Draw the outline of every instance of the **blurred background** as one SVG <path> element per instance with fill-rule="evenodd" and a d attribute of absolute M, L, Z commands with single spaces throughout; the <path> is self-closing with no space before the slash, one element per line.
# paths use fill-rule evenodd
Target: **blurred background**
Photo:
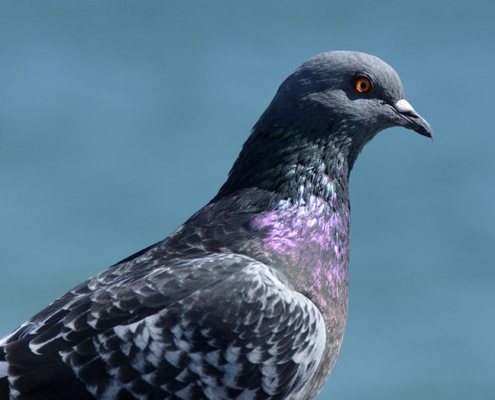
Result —
<path fill-rule="evenodd" d="M 494 3 L 487 1 L 303 1 L 118 1 L 27 0 L 0 4 L 0 338 L 71 287 L 115 262 L 168 235 L 217 193 L 249 132 L 285 77 L 309 57 L 328 50 L 359 50 L 377 55 L 393 66 L 401 75 L 409 102 L 431 123 L 435 134 L 434 142 L 402 128 L 385 131 L 367 146 L 356 165 L 351 178 L 352 226 L 350 309 L 345 339 L 336 367 L 319 399 L 493 399 L 495 388 L 495 276 L 493 253 L 495 245 L 495 134 L 493 129 L 495 44 Z"/>

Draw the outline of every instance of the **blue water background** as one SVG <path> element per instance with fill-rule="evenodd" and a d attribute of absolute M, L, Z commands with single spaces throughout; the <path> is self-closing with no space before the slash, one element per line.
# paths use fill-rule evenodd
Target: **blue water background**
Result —
<path fill-rule="evenodd" d="M 356 165 L 351 178 L 352 226 L 350 314 L 342 350 L 332 376 L 318 399 L 495 399 L 495 133 L 493 119 L 495 112 L 495 2 L 483 1 L 270 1 L 24 1 L 0 3 L 0 336 L 4 335 L 73 285 L 128 255 L 165 237 L 218 191 L 251 128 L 284 78 L 305 60 L 320 52 L 338 49 L 359 50 L 374 54 L 391 64 L 401 75 L 409 102 L 431 123 L 435 133 L 434 142 L 402 128 L 385 131 L 366 147 Z"/>

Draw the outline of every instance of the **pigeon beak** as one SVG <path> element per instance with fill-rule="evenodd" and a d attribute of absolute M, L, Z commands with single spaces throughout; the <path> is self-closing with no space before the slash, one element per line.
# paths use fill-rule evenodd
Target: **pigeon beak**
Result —
<path fill-rule="evenodd" d="M 397 101 L 393 107 L 400 117 L 399 125 L 404 127 L 415 131 L 421 135 L 431 138 L 433 138 L 433 133 L 431 128 L 427 121 L 418 114 L 410 104 L 409 102 L 404 99 L 400 99 L 402 100 Z"/>

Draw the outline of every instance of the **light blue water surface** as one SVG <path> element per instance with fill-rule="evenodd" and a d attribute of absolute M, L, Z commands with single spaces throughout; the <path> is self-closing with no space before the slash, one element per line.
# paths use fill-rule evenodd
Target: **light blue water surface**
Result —
<path fill-rule="evenodd" d="M 77 1 L 27 0 L 0 4 L 0 337 L 7 333 L 70 287 L 131 253 L 165 237 L 217 193 L 250 130 L 284 78 L 309 57 L 324 51 L 340 49 L 359 50 L 374 54 L 391 64 L 401 75 L 409 102 L 430 122 L 436 135 L 433 142 L 403 129 L 386 130 L 367 146 L 356 165 L 351 178 L 352 228 L 350 309 L 345 339 L 337 365 L 319 399 L 494 399 L 495 389 L 495 283 L 494 128 L 495 3 L 486 1 L 347 2 L 317 1 Z"/>

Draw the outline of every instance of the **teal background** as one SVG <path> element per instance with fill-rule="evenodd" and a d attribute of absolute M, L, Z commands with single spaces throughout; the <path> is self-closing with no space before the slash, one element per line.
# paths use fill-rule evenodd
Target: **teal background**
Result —
<path fill-rule="evenodd" d="M 24 1 L 3 1 L 0 6 L 0 332 L 2 337 L 66 290 L 105 267 L 166 236 L 217 193 L 250 130 L 284 78 L 309 57 L 328 50 L 347 49 L 373 53 L 391 64 L 401 75 L 409 102 L 431 123 L 435 134 L 434 142 L 402 128 L 385 131 L 366 147 L 355 167 L 351 178 L 352 226 L 350 309 L 345 339 L 335 370 L 319 399 L 493 399 L 495 391 L 495 285 L 494 129 L 495 57 L 495 3 L 487 1 L 269 1 Z"/>

